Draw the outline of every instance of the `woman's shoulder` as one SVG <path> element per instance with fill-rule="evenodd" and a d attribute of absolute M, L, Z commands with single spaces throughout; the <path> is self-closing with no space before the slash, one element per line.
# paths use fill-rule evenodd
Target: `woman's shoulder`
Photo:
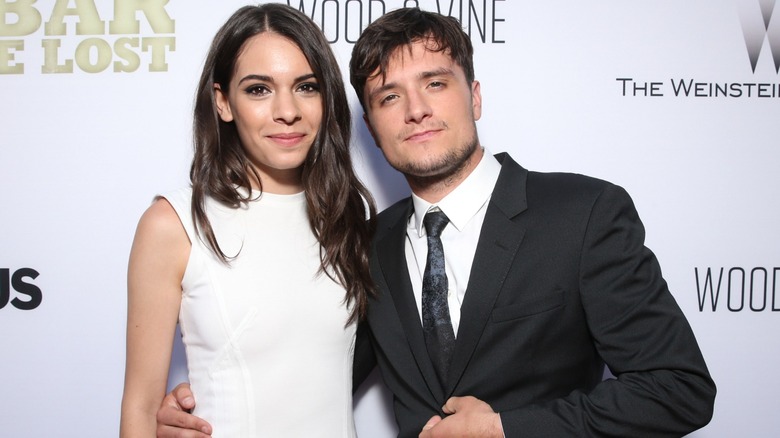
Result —
<path fill-rule="evenodd" d="M 131 251 L 129 270 L 129 276 L 139 281 L 145 277 L 162 278 L 170 274 L 172 279 L 180 283 L 186 268 L 191 246 L 189 238 L 177 213 L 168 201 L 163 198 L 157 198 L 146 210 L 142 215 L 138 223 Z"/>
<path fill-rule="evenodd" d="M 192 188 L 188 186 L 187 187 L 183 187 L 173 190 L 163 192 L 155 196 L 155 202 L 165 198 L 175 209 L 180 210 L 183 206 L 188 210 L 191 203 L 192 195 Z"/>
<path fill-rule="evenodd" d="M 146 235 L 153 238 L 165 238 L 184 232 L 181 220 L 177 211 L 169 201 L 168 197 L 158 196 L 142 215 L 139 221 L 137 233 Z"/>

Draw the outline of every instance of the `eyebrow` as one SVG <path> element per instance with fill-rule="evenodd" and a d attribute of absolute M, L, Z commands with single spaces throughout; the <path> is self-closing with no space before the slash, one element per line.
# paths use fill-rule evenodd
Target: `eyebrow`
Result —
<path fill-rule="evenodd" d="M 453 69 L 442 67 L 435 70 L 422 72 L 417 76 L 421 79 L 426 79 L 437 76 L 453 76 L 454 74 Z"/>
<path fill-rule="evenodd" d="M 239 85 L 244 82 L 250 80 L 256 80 L 265 82 L 269 82 L 274 83 L 274 80 L 272 76 L 256 74 L 252 74 L 242 77 L 237 85 Z M 309 74 L 302 75 L 295 78 L 294 82 L 299 82 L 311 79 L 316 78 L 314 73 L 307 73 Z"/>
<path fill-rule="evenodd" d="M 453 69 L 442 67 L 437 69 L 428 71 L 423 71 L 417 75 L 418 79 L 429 79 L 433 77 L 442 76 L 453 76 L 454 74 Z M 381 94 L 386 91 L 394 88 L 398 85 L 394 82 L 385 83 L 371 91 L 368 96 L 368 100 L 371 101 L 379 94 Z"/>

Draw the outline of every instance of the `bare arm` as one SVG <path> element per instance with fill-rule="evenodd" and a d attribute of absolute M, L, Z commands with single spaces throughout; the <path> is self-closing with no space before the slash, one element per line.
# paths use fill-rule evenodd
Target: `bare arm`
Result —
<path fill-rule="evenodd" d="M 181 299 L 181 282 L 190 251 L 190 243 L 174 209 L 166 200 L 159 199 L 140 218 L 131 252 L 128 269 L 128 303 L 126 363 L 124 393 L 122 401 L 120 432 L 121 438 L 144 437 L 154 437 L 156 433 L 156 414 L 165 393 L 173 340 Z"/>

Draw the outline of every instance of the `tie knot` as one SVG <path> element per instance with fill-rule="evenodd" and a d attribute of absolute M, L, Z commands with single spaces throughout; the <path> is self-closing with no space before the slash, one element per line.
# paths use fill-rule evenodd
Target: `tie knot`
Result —
<path fill-rule="evenodd" d="M 429 211 L 425 216 L 423 221 L 427 234 L 432 237 L 438 237 L 443 229 L 445 228 L 449 221 L 448 217 L 440 210 L 434 211 Z"/>

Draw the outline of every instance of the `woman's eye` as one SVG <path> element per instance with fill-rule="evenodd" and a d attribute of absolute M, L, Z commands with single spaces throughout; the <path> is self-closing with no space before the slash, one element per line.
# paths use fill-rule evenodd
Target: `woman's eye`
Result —
<path fill-rule="evenodd" d="M 252 85 L 248 87 L 247 86 L 246 93 L 251 95 L 262 96 L 270 93 L 270 91 L 266 86 L 257 84 L 258 85 Z"/>
<path fill-rule="evenodd" d="M 317 83 L 307 82 L 309 83 L 304 83 L 302 84 L 298 87 L 299 91 L 306 93 L 314 93 L 319 92 L 320 89 L 318 84 Z"/>

